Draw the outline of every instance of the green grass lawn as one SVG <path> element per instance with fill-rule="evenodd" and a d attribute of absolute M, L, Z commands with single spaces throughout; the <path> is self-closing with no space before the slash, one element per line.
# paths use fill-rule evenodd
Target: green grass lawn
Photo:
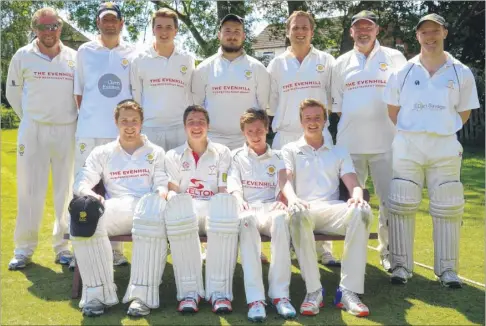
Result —
<path fill-rule="evenodd" d="M 158 324 L 192 325 L 221 324 L 248 324 L 241 266 L 237 265 L 234 281 L 234 311 L 232 315 L 217 316 L 210 312 L 209 304 L 201 302 L 200 312 L 193 316 L 181 316 L 176 311 L 175 286 L 170 256 L 161 287 L 161 307 L 153 312 L 148 318 L 131 319 L 126 316 L 127 305 L 119 304 L 109 310 L 104 316 L 94 319 L 82 317 L 78 305 L 79 301 L 70 299 L 72 274 L 67 268 L 54 264 L 54 255 L 51 245 L 51 237 L 53 221 L 53 202 L 50 184 L 48 193 L 38 248 L 33 258 L 33 264 L 23 271 L 9 272 L 7 266 L 13 252 L 13 236 L 16 214 L 16 130 L 2 131 L 1 144 L 1 258 L 1 324 L 34 324 L 69 325 L 76 324 L 91 325 L 100 324 L 104 325 L 127 324 L 135 325 Z M 368 253 L 368 261 L 366 281 L 366 292 L 362 299 L 370 307 L 371 315 L 365 319 L 359 319 L 332 307 L 333 294 L 339 282 L 339 269 L 329 269 L 321 266 L 321 279 L 326 290 L 325 305 L 318 317 L 299 317 L 292 322 L 279 319 L 273 309 L 268 307 L 266 324 L 304 324 L 308 325 L 339 324 L 425 324 L 446 325 L 484 324 L 485 288 L 466 283 L 463 289 L 457 291 L 442 288 L 435 279 L 433 272 L 425 268 L 416 266 L 413 279 L 405 286 L 392 286 L 389 282 L 389 275 L 382 270 L 378 262 L 378 253 L 370 249 Z M 465 150 L 462 177 L 465 188 L 466 206 L 462 231 L 460 275 L 484 284 L 484 253 L 485 246 L 484 221 L 484 150 Z M 424 199 L 417 215 L 415 246 L 415 261 L 433 267 L 432 221 L 428 213 L 428 200 Z M 291 287 L 291 298 L 297 310 L 305 294 L 305 287 L 299 273 L 298 264 L 294 262 Z M 129 266 L 115 269 L 115 275 L 120 301 L 124 294 L 129 280 Z M 334 250 L 338 257 L 342 250 L 342 243 L 335 241 Z M 125 244 L 125 254 L 130 257 L 131 245 Z M 265 254 L 269 255 L 269 243 L 263 246 Z M 377 208 L 376 197 L 372 197 L 372 207 Z M 370 241 L 369 246 L 377 247 L 377 241 Z M 268 274 L 268 264 L 264 269 L 264 276 Z"/>

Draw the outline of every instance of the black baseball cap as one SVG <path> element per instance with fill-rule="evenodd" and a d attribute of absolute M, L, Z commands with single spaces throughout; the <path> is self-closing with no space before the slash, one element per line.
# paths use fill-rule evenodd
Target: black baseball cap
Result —
<path fill-rule="evenodd" d="M 352 26 L 358 21 L 361 20 L 367 20 L 373 23 L 377 24 L 377 16 L 374 12 L 366 10 L 363 10 L 352 17 L 351 27 Z"/>
<path fill-rule="evenodd" d="M 234 21 L 239 23 L 243 25 L 244 25 L 244 19 L 241 17 L 235 14 L 227 14 L 221 21 L 219 27 L 220 30 L 222 26 L 225 22 L 230 21 Z"/>
<path fill-rule="evenodd" d="M 438 15 L 439 14 L 431 13 L 433 14 L 429 14 L 421 18 L 418 23 L 415 27 L 415 30 L 418 30 L 421 24 L 427 21 L 431 21 L 443 26 L 446 28 L 447 28 L 447 24 L 442 16 Z"/>
<path fill-rule="evenodd" d="M 106 2 L 104 3 L 103 3 L 99 6 L 97 14 L 97 18 L 101 18 L 107 14 L 111 14 L 115 15 L 120 21 L 122 19 L 122 15 L 121 11 L 119 7 L 116 3 L 112 2 Z"/>
<path fill-rule="evenodd" d="M 83 237 L 91 237 L 95 233 L 99 219 L 104 214 L 104 205 L 96 198 L 92 196 L 74 196 L 73 200 L 70 203 L 68 209 L 71 217 L 70 232 L 72 236 Z"/>

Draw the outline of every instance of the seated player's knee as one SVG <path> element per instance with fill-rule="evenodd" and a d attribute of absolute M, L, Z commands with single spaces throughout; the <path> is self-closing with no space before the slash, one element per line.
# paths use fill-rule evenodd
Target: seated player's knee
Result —
<path fill-rule="evenodd" d="M 441 184 L 430 191 L 430 214 L 435 218 L 455 220 L 461 220 L 464 210 L 464 191 L 462 183 L 459 181 L 454 181 Z"/>
<path fill-rule="evenodd" d="M 272 237 L 275 232 L 283 232 L 281 231 L 289 228 L 289 220 L 290 220 L 289 216 L 286 211 L 281 210 L 274 212 L 272 215 L 272 222 L 271 231 Z"/>
<path fill-rule="evenodd" d="M 240 225 L 241 227 L 240 232 L 246 229 L 257 229 L 257 219 L 254 213 L 250 211 L 244 211 L 239 215 L 240 219 Z"/>
<path fill-rule="evenodd" d="M 290 228 L 295 229 L 305 228 L 309 228 L 314 229 L 313 223 L 311 219 L 310 212 L 308 209 L 304 209 L 306 210 L 302 210 L 296 211 L 291 213 L 290 220 Z"/>
<path fill-rule="evenodd" d="M 401 179 L 392 179 L 390 186 L 390 192 L 388 198 L 387 206 L 389 213 L 401 216 L 408 216 L 413 217 L 418 209 L 421 201 L 422 195 L 422 190 L 420 186 L 414 182 L 409 180 Z"/>
<path fill-rule="evenodd" d="M 143 196 L 138 203 L 135 209 L 133 222 L 132 235 L 137 236 L 158 237 L 166 234 L 165 228 L 164 215 L 166 201 L 157 194 L 151 193 Z"/>

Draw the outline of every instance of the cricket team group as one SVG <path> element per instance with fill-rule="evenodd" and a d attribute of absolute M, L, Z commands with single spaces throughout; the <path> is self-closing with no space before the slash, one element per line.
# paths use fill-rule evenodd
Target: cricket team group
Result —
<path fill-rule="evenodd" d="M 62 20 L 53 8 L 42 8 L 32 16 L 32 28 L 37 38 L 17 51 L 10 63 L 6 88 L 7 99 L 20 118 L 17 153 L 18 212 L 14 237 L 15 249 L 9 270 L 26 268 L 37 246 L 49 175 L 52 170 L 55 217 L 53 244 L 57 263 L 78 265 L 83 284 L 79 306 L 85 316 L 99 316 L 119 301 L 114 280 L 114 265 L 127 264 L 121 243 L 110 242 L 109 236 L 133 234 L 133 247 L 130 280 L 123 299 L 131 316 L 145 316 L 159 306 L 159 290 L 168 254 L 171 253 L 180 312 L 198 312 L 201 298 L 209 302 L 214 313 L 232 312 L 233 274 L 240 251 L 249 321 L 263 321 L 266 317 L 266 298 L 262 272 L 261 235 L 271 236 L 271 257 L 268 279 L 268 301 L 284 319 L 296 317 L 289 290 L 291 275 L 291 246 L 295 252 L 307 292 L 299 309 L 302 315 L 317 315 L 324 302 L 317 257 L 325 264 L 341 264 L 341 278 L 333 300 L 335 306 L 357 316 L 369 316 L 369 308 L 359 299 L 364 292 L 367 244 L 374 215 L 362 194 L 369 170 L 380 202 L 378 228 L 381 263 L 394 284 L 405 284 L 412 277 L 415 219 L 426 180 L 433 223 L 434 271 L 443 286 L 457 289 L 463 285 L 458 275 L 460 229 L 464 207 L 464 192 L 460 177 L 462 147 L 455 135 L 479 104 L 475 81 L 470 69 L 443 50 L 448 31 L 446 21 L 436 13 L 423 16 L 414 28 L 421 53 L 407 61 L 400 51 L 382 46 L 376 39 L 379 29 L 376 13 L 364 10 L 352 17 L 350 31 L 355 48 L 336 59 L 311 45 L 316 25 L 311 13 L 294 11 L 286 21 L 286 33 L 291 45 L 266 67 L 243 50 L 244 20 L 231 13 L 220 21 L 218 36 L 220 48 L 196 67 L 194 58 L 181 52 L 174 44 L 179 22 L 176 12 L 159 8 L 152 16 L 153 43 L 139 49 L 121 39 L 124 20 L 119 5 L 109 2 L 99 5 L 96 23 L 100 33 L 96 39 L 80 46 L 77 52 L 61 43 Z M 331 242 L 315 243 L 314 232 L 345 235 L 342 263 L 333 258 Z M 328 117 L 332 111 L 340 117 L 335 145 L 328 129 Z M 276 134 L 271 147 L 265 142 L 270 126 Z M 350 193 L 346 202 L 340 196 L 340 184 Z M 207 248 L 201 249 L 200 236 L 207 236 Z M 70 233 L 73 255 L 63 234 Z M 206 270 L 203 282 L 203 259 Z"/>

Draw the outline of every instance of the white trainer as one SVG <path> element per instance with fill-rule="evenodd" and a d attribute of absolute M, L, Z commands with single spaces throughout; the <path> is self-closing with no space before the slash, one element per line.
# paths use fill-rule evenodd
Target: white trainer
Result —
<path fill-rule="evenodd" d="M 136 317 L 146 316 L 150 314 L 150 308 L 144 304 L 141 300 L 137 299 L 133 300 L 128 308 L 127 315 L 131 316 Z"/>
<path fill-rule="evenodd" d="M 369 315 L 369 310 L 367 306 L 361 302 L 357 294 L 351 291 L 341 288 L 337 288 L 336 296 L 334 300 L 334 304 L 339 308 L 344 310 L 353 315 L 359 317 L 364 317 Z"/>
<path fill-rule="evenodd" d="M 9 263 L 8 268 L 10 270 L 17 270 L 24 269 L 27 265 L 31 263 L 31 258 L 23 255 L 18 254 L 14 256 Z"/>
<path fill-rule="evenodd" d="M 89 317 L 94 317 L 99 316 L 103 314 L 106 306 L 97 299 L 94 299 L 87 303 L 86 303 L 82 309 L 82 314 Z"/>
<path fill-rule="evenodd" d="M 116 266 L 123 266 L 128 264 L 128 261 L 126 257 L 120 252 L 114 250 L 113 253 L 113 265 Z"/>
<path fill-rule="evenodd" d="M 439 278 L 439 280 L 442 286 L 455 289 L 460 288 L 462 288 L 462 281 L 458 276 L 453 270 L 446 270 Z"/>
<path fill-rule="evenodd" d="M 249 321 L 254 322 L 263 322 L 266 318 L 266 314 L 265 305 L 264 301 L 256 301 L 249 304 L 248 319 Z"/>
<path fill-rule="evenodd" d="M 335 258 L 331 252 L 323 252 L 322 256 L 321 257 L 321 261 L 323 265 L 328 266 L 338 267 L 341 266 L 341 262 L 337 259 Z"/>
<path fill-rule="evenodd" d="M 182 313 L 195 313 L 199 311 L 198 305 L 200 300 L 200 299 L 199 295 L 195 292 L 194 291 L 188 293 L 183 300 L 181 300 L 178 306 L 177 310 Z"/>
<path fill-rule="evenodd" d="M 296 311 L 295 309 L 290 302 L 291 301 L 287 298 L 278 298 L 273 300 L 273 304 L 276 308 L 277 309 L 277 313 L 285 319 L 289 319 L 297 317 L 296 316 Z"/>
<path fill-rule="evenodd" d="M 307 293 L 305 298 L 300 308 L 300 312 L 302 315 L 313 316 L 317 315 L 319 312 L 319 308 L 323 307 L 324 306 L 323 301 L 323 294 L 324 290 L 323 288 L 311 293 Z"/>
<path fill-rule="evenodd" d="M 401 266 L 397 266 L 392 272 L 391 279 L 391 283 L 394 284 L 406 284 L 408 280 L 412 277 L 412 273 L 408 272 L 407 269 Z"/>
<path fill-rule="evenodd" d="M 218 292 L 214 292 L 211 296 L 211 298 L 210 302 L 212 306 L 212 311 L 217 314 L 222 313 L 230 313 L 232 312 L 232 308 L 231 301 L 222 294 L 222 293 Z"/>
<path fill-rule="evenodd" d="M 73 255 L 69 250 L 65 250 L 60 252 L 56 255 L 55 262 L 56 264 L 65 265 L 69 265 L 74 256 Z"/>

